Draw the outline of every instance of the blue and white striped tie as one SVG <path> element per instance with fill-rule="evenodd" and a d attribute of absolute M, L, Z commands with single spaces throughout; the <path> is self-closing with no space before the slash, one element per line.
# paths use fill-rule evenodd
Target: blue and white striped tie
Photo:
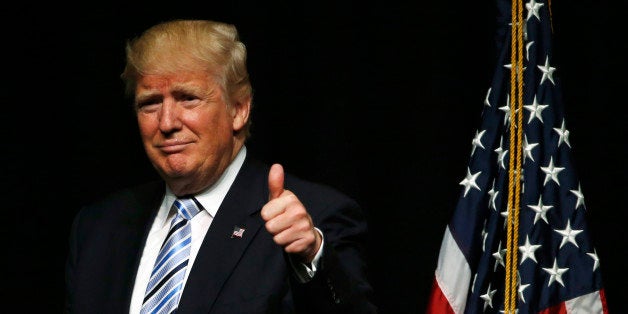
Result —
<path fill-rule="evenodd" d="M 149 313 L 171 313 L 177 309 L 183 288 L 183 283 L 189 259 L 191 242 L 191 229 L 189 220 L 191 220 L 200 210 L 195 202 L 195 198 L 182 198 L 175 201 L 172 209 L 176 210 L 177 214 L 172 221 L 169 232 L 161 248 L 156 260 L 147 288 L 141 311 L 142 314 Z"/>

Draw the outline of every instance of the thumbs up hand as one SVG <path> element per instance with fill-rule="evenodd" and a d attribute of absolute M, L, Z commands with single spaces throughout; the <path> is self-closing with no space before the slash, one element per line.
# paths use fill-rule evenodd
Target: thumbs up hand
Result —
<path fill-rule="evenodd" d="M 268 177 L 269 195 L 269 202 L 265 204 L 261 211 L 261 215 L 265 222 L 265 228 L 273 236 L 273 240 L 279 245 L 283 247 L 286 253 L 298 255 L 303 262 L 309 263 L 312 261 L 319 249 L 322 241 L 321 236 L 314 227 L 311 217 L 304 206 L 293 192 L 284 189 L 284 172 L 283 167 L 279 164 L 274 164 L 270 169 Z"/>

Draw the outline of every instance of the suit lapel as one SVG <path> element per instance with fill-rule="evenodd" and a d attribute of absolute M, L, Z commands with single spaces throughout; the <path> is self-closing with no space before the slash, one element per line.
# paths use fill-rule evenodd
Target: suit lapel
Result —
<path fill-rule="evenodd" d="M 161 181 L 143 186 L 128 199 L 128 212 L 134 214 L 127 219 L 126 227 L 123 234 L 120 229 L 120 248 L 119 253 L 122 257 L 118 260 L 126 261 L 127 266 L 123 267 L 127 272 L 123 286 L 126 290 L 124 302 L 124 311 L 129 309 L 138 268 L 141 257 L 143 253 L 143 248 L 153 221 L 157 213 L 165 191 L 165 183 Z"/>
<path fill-rule="evenodd" d="M 257 166 L 247 158 L 218 211 L 204 239 L 189 276 L 177 311 L 178 314 L 191 313 L 205 313 L 209 312 L 225 282 L 250 243 L 263 224 L 259 212 L 268 199 L 267 178 L 264 168 Z M 232 237 L 235 227 L 245 229 L 241 237 Z M 206 302 L 198 302 L 203 299 Z"/>

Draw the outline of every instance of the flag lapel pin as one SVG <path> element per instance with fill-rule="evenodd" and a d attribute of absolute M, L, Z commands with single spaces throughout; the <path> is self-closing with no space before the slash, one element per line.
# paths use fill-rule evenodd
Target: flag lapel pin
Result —
<path fill-rule="evenodd" d="M 245 230 L 246 229 L 238 226 L 234 226 L 234 229 L 231 235 L 231 238 L 242 238 L 243 234 Z"/>

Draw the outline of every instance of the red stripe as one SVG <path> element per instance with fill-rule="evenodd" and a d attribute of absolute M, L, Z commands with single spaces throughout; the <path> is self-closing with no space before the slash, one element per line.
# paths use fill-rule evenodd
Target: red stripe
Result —
<path fill-rule="evenodd" d="M 444 294 L 442 292 L 435 278 L 434 279 L 426 313 L 427 314 L 452 314 L 456 313 L 453 310 Z"/>
<path fill-rule="evenodd" d="M 605 290 L 603 289 L 601 289 L 599 290 L 600 300 L 602 304 L 603 312 L 604 314 L 608 314 L 607 301 L 606 303 Z"/>

